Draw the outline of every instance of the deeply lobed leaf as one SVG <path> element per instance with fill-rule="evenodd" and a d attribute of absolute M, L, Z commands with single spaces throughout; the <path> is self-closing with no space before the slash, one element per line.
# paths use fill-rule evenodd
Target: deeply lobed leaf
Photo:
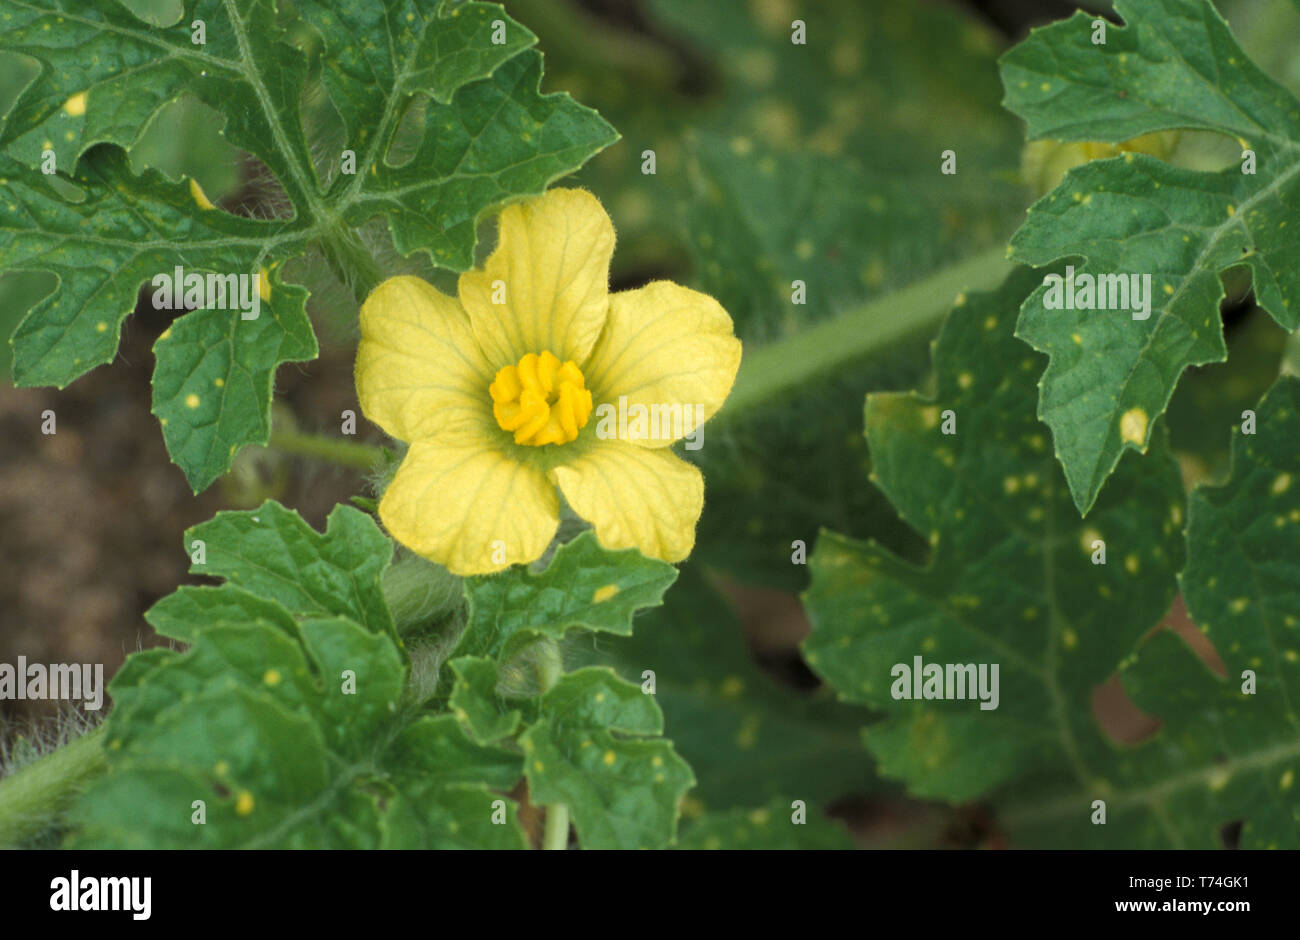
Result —
<path fill-rule="evenodd" d="M 1244 265 L 1251 271 L 1258 303 L 1289 331 L 1300 327 L 1300 233 L 1293 223 L 1300 201 L 1300 102 L 1253 65 L 1209 0 L 1120 1 L 1115 8 L 1126 24 L 1107 28 L 1105 45 L 1092 43 L 1093 18 L 1082 13 L 1036 32 L 1001 59 L 1007 107 L 1027 120 L 1029 137 L 1119 143 L 1150 132 L 1179 129 L 1213 132 L 1239 141 L 1244 159 L 1218 172 L 1192 172 L 1134 152 L 1075 168 L 1052 193 L 1035 204 L 1011 244 L 1011 256 L 1028 264 L 1045 264 L 1064 257 L 1080 257 L 1079 275 L 1150 275 L 1149 319 L 1135 319 L 1129 310 L 1045 309 L 1046 284 L 1025 299 L 1016 334 L 1051 357 L 1041 383 L 1039 414 L 1049 425 L 1078 510 L 1088 512 L 1125 449 L 1146 450 L 1150 433 L 1185 370 L 1227 356 L 1217 307 L 1224 294 L 1219 275 L 1231 266 Z M 1254 172 L 1246 172 L 1245 150 L 1253 151 Z"/>
<path fill-rule="evenodd" d="M 230 310 L 195 309 L 181 317 L 156 351 L 154 406 L 170 453 L 197 493 L 226 471 L 242 445 L 269 441 L 272 382 L 279 364 L 313 359 L 318 348 L 305 312 L 306 291 L 280 282 L 278 268 L 314 245 L 336 255 L 353 237 L 349 230 L 383 216 L 401 253 L 428 252 L 434 263 L 459 270 L 471 267 L 479 219 L 506 201 L 537 193 L 617 138 L 611 126 L 564 94 L 540 94 L 541 57 L 527 48 L 536 39 L 495 4 L 412 0 L 307 2 L 297 12 L 325 41 L 319 74 L 345 127 L 356 172 L 322 179 L 311 153 L 300 100 L 313 63 L 294 43 L 273 0 L 188 0 L 176 24 L 154 27 L 111 0 L 85 4 L 56 0 L 0 0 L 0 48 L 35 58 L 41 69 L 0 125 L 0 176 L 8 196 L 0 206 L 0 268 L 53 270 L 59 287 L 24 318 L 14 336 L 13 374 L 18 385 L 64 385 L 114 356 L 123 319 L 134 309 L 139 286 L 183 264 L 186 273 L 258 275 L 271 281 L 271 299 L 260 318 L 245 320 Z M 287 217 L 265 222 L 236 218 L 213 206 L 193 183 L 169 183 L 154 173 L 131 175 L 123 152 L 164 105 L 191 94 L 224 117 L 223 136 L 267 166 L 289 201 Z M 401 164 L 389 158 L 401 119 L 430 100 L 421 146 Z M 80 202 L 55 189 L 38 168 L 50 150 L 60 176 L 85 191 Z M 343 152 L 325 162 L 341 167 Z"/>

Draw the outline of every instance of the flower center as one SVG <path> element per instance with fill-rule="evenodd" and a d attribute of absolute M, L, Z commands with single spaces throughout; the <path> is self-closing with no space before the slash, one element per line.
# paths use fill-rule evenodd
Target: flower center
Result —
<path fill-rule="evenodd" d="M 580 429 L 585 426 L 593 409 L 593 400 L 580 370 L 572 360 L 563 363 L 549 350 L 539 354 L 531 353 L 524 355 L 517 365 L 508 365 L 499 370 L 489 389 L 495 418 L 502 429 L 513 433 L 515 444 L 535 446 L 566 443 L 575 439 Z"/>

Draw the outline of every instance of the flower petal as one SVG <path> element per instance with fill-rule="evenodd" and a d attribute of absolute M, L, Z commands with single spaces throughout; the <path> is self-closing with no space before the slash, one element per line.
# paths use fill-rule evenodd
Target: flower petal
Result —
<path fill-rule="evenodd" d="M 525 354 L 551 351 L 562 361 L 584 361 L 602 329 L 608 309 L 608 273 L 615 240 L 612 222 L 594 195 L 582 190 L 553 189 L 539 197 L 508 206 L 500 215 L 498 244 L 481 271 L 466 272 L 459 278 L 458 293 L 473 325 L 473 331 L 494 369 L 518 362 Z"/>
<path fill-rule="evenodd" d="M 412 550 L 462 576 L 492 573 L 513 564 L 533 562 L 543 554 L 558 528 L 559 504 L 554 487 L 543 471 L 513 461 L 480 435 L 477 439 L 448 442 L 418 441 L 412 444 L 381 501 L 378 515 L 393 537 Z"/>
<path fill-rule="evenodd" d="M 456 300 L 445 295 L 419 277 L 401 276 L 385 280 L 365 299 L 360 316 L 361 336 L 354 373 L 362 412 L 392 436 L 408 442 L 429 438 L 466 424 L 492 425 L 491 406 L 488 390 L 492 375 L 472 333 L 468 318 Z"/>
<path fill-rule="evenodd" d="M 647 424 L 652 436 L 638 441 L 642 446 L 663 447 L 682 437 L 720 409 L 732 387 L 741 359 L 741 342 L 734 336 L 732 319 L 715 299 L 704 294 L 664 280 L 612 295 L 609 319 L 583 371 L 598 405 L 597 418 L 609 412 L 601 404 L 617 408 L 619 396 L 626 396 L 629 413 L 634 405 L 644 405 L 651 415 L 674 411 L 674 421 L 656 420 Z M 678 405 L 685 419 L 688 408 L 694 424 L 675 419 Z"/>
<path fill-rule="evenodd" d="M 643 554 L 674 563 L 687 557 L 693 547 L 696 524 L 703 508 L 703 476 L 697 468 L 668 451 L 639 448 L 620 441 L 597 441 L 588 453 L 550 471 L 574 511 L 593 525 L 600 543 L 609 550 L 637 547 Z"/>

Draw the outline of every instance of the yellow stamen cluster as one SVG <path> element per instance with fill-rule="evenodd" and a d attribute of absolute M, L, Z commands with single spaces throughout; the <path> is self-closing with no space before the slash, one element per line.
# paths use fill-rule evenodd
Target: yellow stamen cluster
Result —
<path fill-rule="evenodd" d="M 515 444 L 535 446 L 566 443 L 575 439 L 580 429 L 586 425 L 593 409 L 593 400 L 582 373 L 573 361 L 562 362 L 548 350 L 540 354 L 528 353 L 515 365 L 506 366 L 499 370 L 489 389 L 495 418 L 502 429 L 513 433 Z"/>

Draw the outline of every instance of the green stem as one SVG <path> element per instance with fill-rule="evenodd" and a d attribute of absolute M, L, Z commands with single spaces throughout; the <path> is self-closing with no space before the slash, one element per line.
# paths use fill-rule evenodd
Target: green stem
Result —
<path fill-rule="evenodd" d="M 951 309 L 955 297 L 963 290 L 987 290 L 996 287 L 1016 266 L 1006 258 L 1004 247 L 950 265 L 921 280 L 791 336 L 746 353 L 730 395 L 717 420 L 731 420 L 782 394 L 797 390 L 811 380 L 848 363 L 882 351 L 911 335 L 934 329 Z"/>
<path fill-rule="evenodd" d="M 289 454 L 320 459 L 367 472 L 373 469 L 383 458 L 383 450 L 377 446 L 348 441 L 332 437 L 276 428 L 272 433 L 267 448 Z"/>
<path fill-rule="evenodd" d="M 89 779 L 106 768 L 107 763 L 102 746 L 102 726 L 70 741 L 0 781 L 0 847 L 18 846 L 58 820 L 59 814 L 67 808 L 78 789 Z"/>
<path fill-rule="evenodd" d="M 546 806 L 545 827 L 543 845 L 543 850 L 566 850 L 568 845 L 570 817 L 567 805 L 562 803 L 556 803 Z"/>
<path fill-rule="evenodd" d="M 570 816 L 567 804 L 555 803 L 546 805 L 545 827 L 542 848 L 546 850 L 567 850 L 569 838 Z M 536 667 L 541 696 L 550 690 L 563 674 L 563 661 L 558 644 L 553 639 L 543 641 Z"/>
<path fill-rule="evenodd" d="M 372 254 L 362 243 L 353 231 L 339 223 L 320 238 L 318 244 L 328 264 L 337 277 L 352 290 L 358 302 L 362 302 L 384 279 L 384 275 Z"/>

